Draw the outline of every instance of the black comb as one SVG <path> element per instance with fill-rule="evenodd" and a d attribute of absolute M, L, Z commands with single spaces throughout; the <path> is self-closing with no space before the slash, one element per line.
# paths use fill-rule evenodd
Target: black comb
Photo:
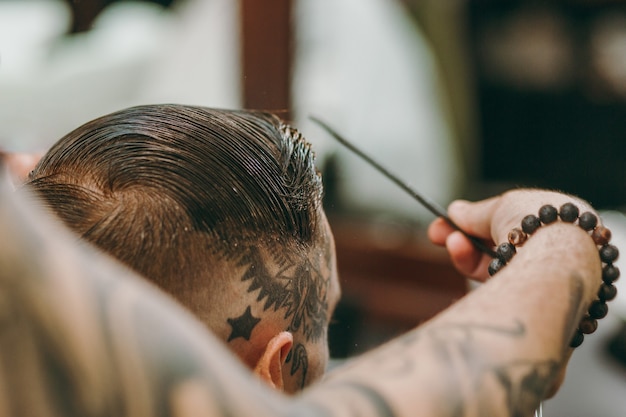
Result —
<path fill-rule="evenodd" d="M 311 115 L 310 119 L 314 122 L 319 125 L 340 143 L 360 157 L 394 183 L 410 195 L 433 214 L 444 219 L 450 226 L 464 234 L 472 243 L 477 249 L 493 258 L 499 258 L 499 255 L 476 237 L 468 234 L 449 218 L 445 210 L 434 202 L 418 192 L 409 185 L 362 151 L 343 137 L 323 121 Z"/>

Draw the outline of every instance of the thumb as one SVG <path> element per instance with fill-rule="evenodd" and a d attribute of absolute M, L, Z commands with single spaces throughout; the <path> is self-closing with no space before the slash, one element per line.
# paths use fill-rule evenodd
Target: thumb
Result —
<path fill-rule="evenodd" d="M 471 202 L 464 200 L 457 200 L 451 203 L 448 209 L 448 215 L 460 228 L 469 234 L 479 238 L 492 240 L 492 219 L 498 204 L 499 197 L 495 197 L 477 202 Z"/>

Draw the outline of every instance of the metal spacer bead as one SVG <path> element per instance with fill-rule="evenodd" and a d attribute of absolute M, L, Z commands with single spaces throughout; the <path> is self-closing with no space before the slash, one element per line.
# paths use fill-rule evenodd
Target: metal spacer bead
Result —
<path fill-rule="evenodd" d="M 508 240 L 511 244 L 515 246 L 519 246 L 523 244 L 527 239 L 528 235 L 520 229 L 518 228 L 514 228 L 509 232 L 508 236 Z"/>

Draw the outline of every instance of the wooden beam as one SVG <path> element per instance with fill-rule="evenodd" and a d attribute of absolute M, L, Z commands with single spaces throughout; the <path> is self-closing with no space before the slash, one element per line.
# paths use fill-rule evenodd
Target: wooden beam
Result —
<path fill-rule="evenodd" d="M 291 108 L 290 89 L 291 80 L 292 38 L 291 22 L 292 4 L 291 0 L 240 0 L 242 31 L 242 70 L 243 104 L 245 108 L 284 112 L 280 115 L 288 119 Z"/>

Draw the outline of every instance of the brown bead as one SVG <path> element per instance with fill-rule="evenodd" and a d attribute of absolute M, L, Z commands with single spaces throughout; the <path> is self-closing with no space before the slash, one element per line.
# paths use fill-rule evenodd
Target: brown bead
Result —
<path fill-rule="evenodd" d="M 556 208 L 554 206 L 550 205 L 545 205 L 540 208 L 538 215 L 540 220 L 543 224 L 548 224 L 552 223 L 558 219 L 558 212 Z"/>
<path fill-rule="evenodd" d="M 493 259 L 490 263 L 488 267 L 488 272 L 490 276 L 494 275 L 507 264 L 505 262 L 503 259 L 497 257 Z"/>
<path fill-rule="evenodd" d="M 595 300 L 591 305 L 588 310 L 589 316 L 595 319 L 601 319 L 605 317 L 608 313 L 608 307 L 606 303 L 598 300 Z"/>
<path fill-rule="evenodd" d="M 566 203 L 560 207 L 559 214 L 563 221 L 571 223 L 575 221 L 578 217 L 579 213 L 579 208 L 572 203 Z"/>
<path fill-rule="evenodd" d="M 579 330 L 584 334 L 591 334 L 595 332 L 597 330 L 598 324 L 597 320 L 592 318 L 588 316 L 585 316 L 581 321 L 579 325 Z"/>
<path fill-rule="evenodd" d="M 600 225 L 595 228 L 591 234 L 592 238 L 597 245 L 604 245 L 608 244 L 612 236 L 611 231 L 607 228 L 601 225 Z"/>
<path fill-rule="evenodd" d="M 600 256 L 600 259 L 605 263 L 612 263 L 618 258 L 619 254 L 619 250 L 613 245 L 607 244 L 602 247 L 599 252 Z"/>
<path fill-rule="evenodd" d="M 524 233 L 530 234 L 534 233 L 541 225 L 541 223 L 540 219 L 536 216 L 531 214 L 526 216 L 522 219 L 521 226 L 522 229 Z"/>
<path fill-rule="evenodd" d="M 496 253 L 506 262 L 510 261 L 516 253 L 516 249 L 514 245 L 509 242 L 506 242 L 499 245 L 496 250 Z"/>
<path fill-rule="evenodd" d="M 590 212 L 585 212 L 580 215 L 579 220 L 579 227 L 580 227 L 584 230 L 589 231 L 595 228 L 598 223 L 598 219 L 596 215 Z"/>
<path fill-rule="evenodd" d="M 602 278 L 605 283 L 610 284 L 616 281 L 620 276 L 620 269 L 612 264 L 608 264 L 603 267 L 602 272 Z"/>
<path fill-rule="evenodd" d="M 528 238 L 527 234 L 522 231 L 522 230 L 518 228 L 514 228 L 509 232 L 508 237 L 508 241 L 512 244 L 516 246 L 522 245 L 527 239 Z"/>
<path fill-rule="evenodd" d="M 617 293 L 617 289 L 614 285 L 610 284 L 603 283 L 600 287 L 598 293 L 598 298 L 602 301 L 610 301 L 614 299 L 616 297 Z"/>
<path fill-rule="evenodd" d="M 576 331 L 570 343 L 570 347 L 572 348 L 576 348 L 580 346 L 583 343 L 584 339 L 584 335 L 580 330 L 576 330 Z"/>

